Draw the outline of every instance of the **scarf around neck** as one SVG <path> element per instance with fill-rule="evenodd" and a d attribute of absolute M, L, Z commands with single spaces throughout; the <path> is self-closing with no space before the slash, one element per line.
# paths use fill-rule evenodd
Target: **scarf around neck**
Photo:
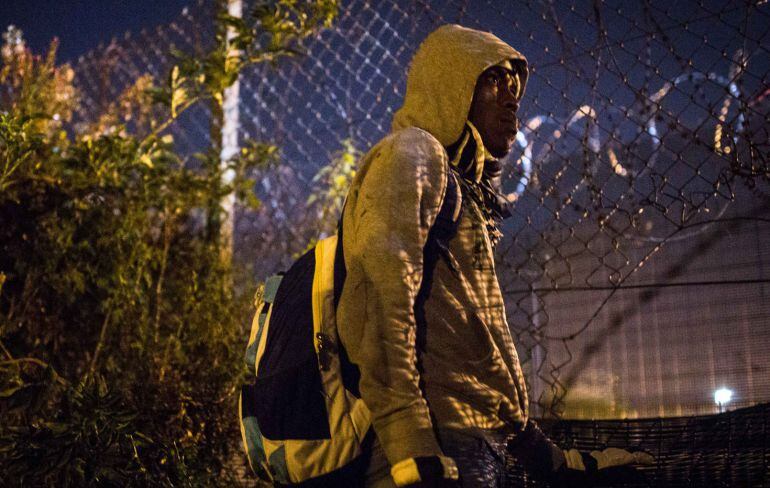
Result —
<path fill-rule="evenodd" d="M 477 207 L 480 219 L 486 225 L 492 245 L 496 245 L 502 236 L 499 225 L 502 220 L 511 216 L 510 205 L 506 198 L 499 191 L 500 179 L 502 166 L 499 160 L 493 157 L 485 148 L 481 137 L 478 131 L 470 121 L 466 121 L 464 129 L 457 141 L 446 148 L 448 154 L 451 167 L 457 172 L 464 196 L 469 197 Z"/>

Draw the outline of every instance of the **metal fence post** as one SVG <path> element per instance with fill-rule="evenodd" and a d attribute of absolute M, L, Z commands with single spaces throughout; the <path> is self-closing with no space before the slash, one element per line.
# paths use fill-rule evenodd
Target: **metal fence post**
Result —
<path fill-rule="evenodd" d="M 239 94 L 240 82 L 238 78 L 232 85 L 224 90 L 223 99 L 220 163 L 223 170 L 222 180 L 226 185 L 232 182 L 235 176 L 233 169 L 227 169 L 228 161 L 239 152 Z M 225 214 L 221 229 L 221 235 L 225 256 L 228 260 L 232 255 L 235 218 L 235 210 L 236 196 L 234 191 L 223 197 L 222 208 Z M 228 0 L 228 14 L 234 17 L 242 17 L 242 0 Z M 232 27 L 228 27 L 227 37 L 229 42 L 235 35 L 235 31 Z M 229 51 L 228 55 L 233 54 Z"/>

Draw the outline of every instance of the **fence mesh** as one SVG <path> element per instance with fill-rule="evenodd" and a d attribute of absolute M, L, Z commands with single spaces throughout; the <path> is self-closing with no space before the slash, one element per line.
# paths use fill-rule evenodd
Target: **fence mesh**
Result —
<path fill-rule="evenodd" d="M 258 279 L 285 267 L 318 231 L 319 209 L 307 203 L 317 173 L 347 154 L 361 154 L 388 132 L 391 119 L 403 99 L 408 62 L 421 41 L 433 28 L 450 21 L 493 32 L 529 57 L 531 78 L 520 112 L 522 127 L 515 149 L 505 162 L 504 188 L 514 202 L 514 216 L 504 223 L 504 238 L 497 248 L 497 268 L 506 301 L 509 323 L 527 373 L 536 415 L 581 418 L 626 418 L 714 413 L 713 391 L 723 386 L 735 392 L 730 407 L 770 401 L 770 285 L 770 166 L 770 5 L 763 1 L 698 0 L 685 2 L 645 1 L 469 1 L 344 0 L 335 26 L 304 42 L 305 56 L 251 68 L 240 77 L 240 137 L 275 142 L 281 149 L 281 165 L 260 175 L 256 192 L 265 204 L 256 212 L 239 211 L 236 221 L 236 250 L 250 262 Z M 75 68 L 82 99 L 78 122 L 89 123 L 141 75 L 162 76 L 171 65 L 170 47 L 192 52 L 203 50 L 213 38 L 213 5 L 204 1 L 184 10 L 175 22 L 101 46 L 78 60 Z M 170 129 L 181 152 L 192 153 L 208 141 L 211 112 L 200 104 Z"/>

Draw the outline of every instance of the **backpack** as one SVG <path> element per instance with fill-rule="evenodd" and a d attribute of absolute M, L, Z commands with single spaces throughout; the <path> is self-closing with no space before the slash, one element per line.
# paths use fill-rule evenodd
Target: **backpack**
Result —
<path fill-rule="evenodd" d="M 240 390 L 239 413 L 242 440 L 250 466 L 257 476 L 276 485 L 299 484 L 306 486 L 350 486 L 350 481 L 361 477 L 360 465 L 371 423 L 370 414 L 358 391 L 359 369 L 350 362 L 337 334 L 336 309 L 346 275 L 342 242 L 341 218 L 337 235 L 323 239 L 301 257 L 285 272 L 268 278 L 255 297 L 256 310 L 245 355 L 246 364 L 253 376 Z M 445 195 L 437 219 L 430 231 L 424 251 L 424 273 L 429 276 L 440 256 L 448 256 L 446 243 L 455 234 L 461 207 L 461 192 L 453 170 L 449 170 Z M 423 279 L 423 288 L 430 287 L 429 279 Z"/>

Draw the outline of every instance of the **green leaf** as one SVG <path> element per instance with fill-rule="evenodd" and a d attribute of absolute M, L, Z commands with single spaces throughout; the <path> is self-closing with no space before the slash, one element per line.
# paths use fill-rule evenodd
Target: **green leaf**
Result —
<path fill-rule="evenodd" d="M 189 101 L 188 90 L 184 85 L 187 79 L 180 74 L 179 64 L 172 68 L 170 80 L 171 97 L 170 104 L 171 114 L 173 118 L 177 118 L 179 106 L 180 107 Z"/>
<path fill-rule="evenodd" d="M 18 384 L 0 391 L 0 398 L 9 398 L 13 396 L 17 391 L 24 387 L 24 385 L 22 384 Z"/>

